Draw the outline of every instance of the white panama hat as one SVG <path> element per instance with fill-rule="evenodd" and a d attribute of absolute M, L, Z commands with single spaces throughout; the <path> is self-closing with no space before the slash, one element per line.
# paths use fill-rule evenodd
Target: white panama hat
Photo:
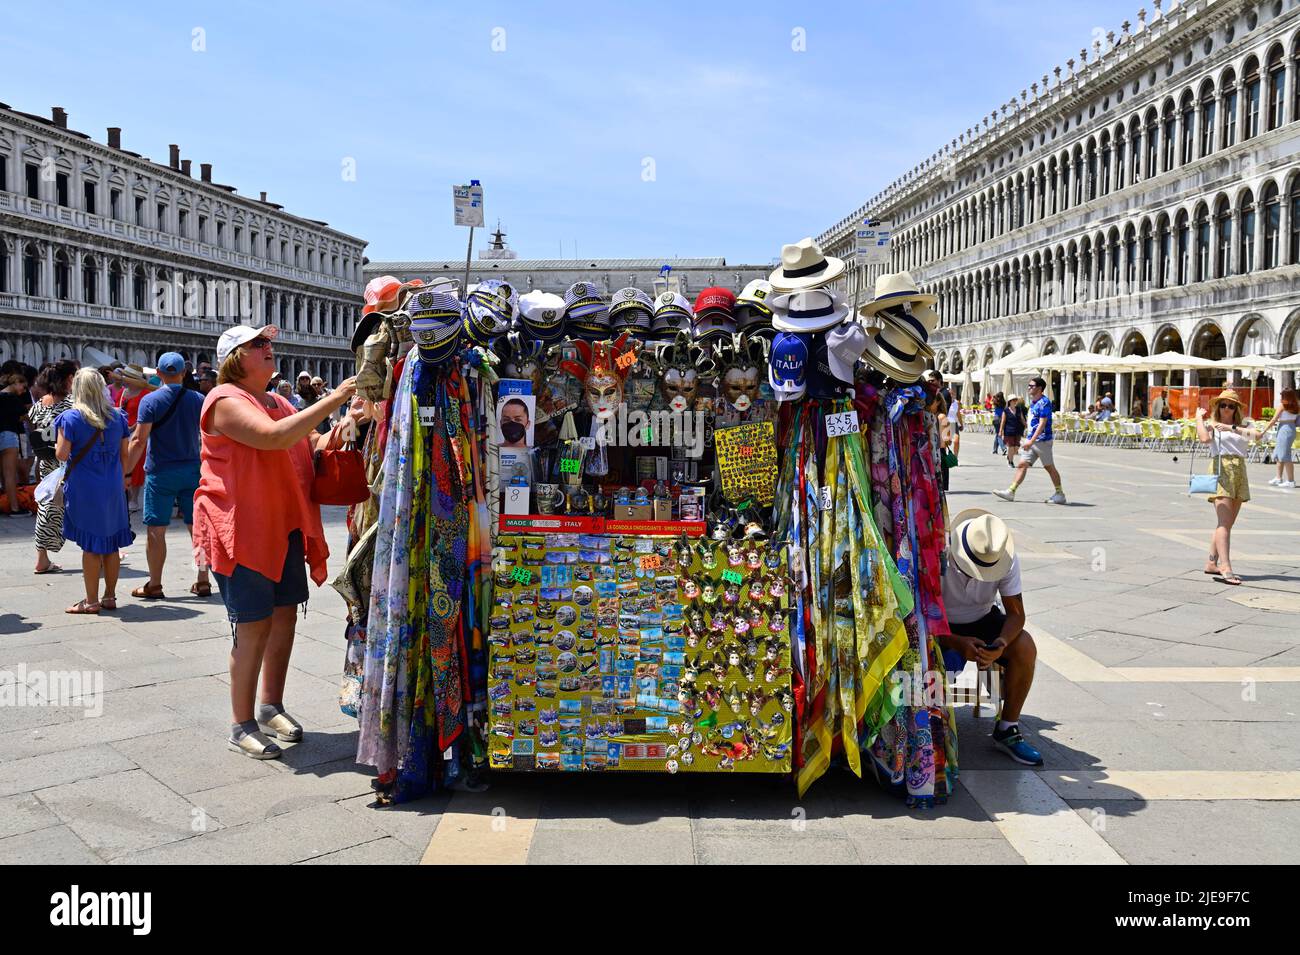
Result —
<path fill-rule="evenodd" d="M 1015 555 L 1014 541 L 1008 528 L 1000 518 L 981 508 L 972 508 L 961 512 L 953 520 L 950 535 L 949 555 L 959 569 L 969 577 L 987 582 L 998 581 L 1007 575 Z"/>
<path fill-rule="evenodd" d="M 796 243 L 784 245 L 781 254 L 781 266 L 769 275 L 769 282 L 775 292 L 790 292 L 815 288 L 830 283 L 845 273 L 845 262 L 841 259 L 825 255 L 812 237 L 807 237 Z"/>

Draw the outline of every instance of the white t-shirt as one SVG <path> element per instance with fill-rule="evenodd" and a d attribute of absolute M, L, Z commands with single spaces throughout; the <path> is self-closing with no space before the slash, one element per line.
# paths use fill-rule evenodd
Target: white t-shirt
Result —
<path fill-rule="evenodd" d="M 943 598 L 949 623 L 960 624 L 972 623 L 984 617 L 993 608 L 995 597 L 999 594 L 1004 597 L 1018 596 L 1023 592 L 1018 554 L 1012 558 L 1007 574 L 999 581 L 986 582 L 968 576 L 950 558 L 942 583 Z"/>
<path fill-rule="evenodd" d="M 1211 453 L 1229 456 L 1245 457 L 1247 453 L 1248 443 L 1244 435 L 1226 431 L 1217 431 L 1211 430 L 1211 440 L 1210 445 Z"/>

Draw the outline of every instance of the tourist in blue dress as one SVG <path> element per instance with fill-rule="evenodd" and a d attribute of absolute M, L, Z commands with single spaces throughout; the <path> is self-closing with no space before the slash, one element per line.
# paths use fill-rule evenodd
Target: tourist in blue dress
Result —
<path fill-rule="evenodd" d="M 93 368 L 83 368 L 74 375 L 71 392 L 72 407 L 55 418 L 56 458 L 69 464 L 64 486 L 64 537 L 81 547 L 86 597 L 65 612 L 79 614 L 98 614 L 101 609 L 116 610 L 116 587 L 120 569 L 119 549 L 134 541 L 126 504 L 124 467 L 129 429 L 125 415 L 109 404 L 105 379 Z M 98 590 L 101 573 L 105 584 L 102 598 Z"/>

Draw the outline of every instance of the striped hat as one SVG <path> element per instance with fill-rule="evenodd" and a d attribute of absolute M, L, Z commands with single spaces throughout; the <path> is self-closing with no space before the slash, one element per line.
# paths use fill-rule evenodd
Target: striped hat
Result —
<path fill-rule="evenodd" d="M 680 292 L 666 291 L 656 297 L 651 329 L 653 333 L 670 335 L 680 330 L 690 330 L 693 315 L 691 303 Z"/>
<path fill-rule="evenodd" d="M 411 317 L 410 330 L 418 348 L 421 360 L 430 363 L 441 363 L 454 356 L 460 343 L 465 314 L 464 305 L 454 296 L 446 293 L 426 291 L 417 293 L 407 302 L 407 312 Z"/>
<path fill-rule="evenodd" d="M 633 287 L 626 287 L 614 293 L 609 313 L 614 333 L 620 333 L 624 331 L 644 331 L 650 328 L 654 304 L 648 294 L 641 290 Z"/>
<path fill-rule="evenodd" d="M 599 286 L 586 282 L 576 282 L 568 288 L 564 296 L 564 317 L 569 330 L 578 332 L 582 338 L 599 338 L 607 336 L 610 330 L 609 306 Z"/>
<path fill-rule="evenodd" d="M 542 342 L 556 342 L 564 336 L 564 300 L 557 295 L 534 289 L 519 298 L 521 322 L 529 337 Z"/>
<path fill-rule="evenodd" d="M 487 345 L 493 338 L 510 330 L 519 312 L 518 299 L 514 289 L 507 283 L 497 279 L 489 279 L 474 287 L 466 297 L 464 326 L 466 334 L 476 344 Z"/>

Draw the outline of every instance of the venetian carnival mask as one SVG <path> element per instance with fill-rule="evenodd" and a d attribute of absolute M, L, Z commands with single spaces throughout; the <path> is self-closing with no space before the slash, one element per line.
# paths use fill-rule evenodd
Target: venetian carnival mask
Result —
<path fill-rule="evenodd" d="M 728 404 L 738 411 L 747 411 L 757 399 L 759 388 L 759 372 L 757 368 L 744 369 L 732 366 L 725 374 L 723 380 L 723 395 Z"/>
<path fill-rule="evenodd" d="M 618 406 L 623 402 L 624 384 L 628 372 L 632 366 L 639 345 L 625 334 L 614 342 L 600 342 L 593 344 L 583 341 L 575 341 L 571 343 L 578 353 L 579 361 L 565 360 L 560 363 L 561 368 L 582 382 L 586 401 L 594 417 L 600 421 L 607 421 L 616 415 Z"/>
<path fill-rule="evenodd" d="M 676 412 L 686 411 L 694 405 L 698 392 L 698 373 L 693 369 L 671 367 L 665 370 L 660 380 L 662 397 L 670 410 Z"/>

